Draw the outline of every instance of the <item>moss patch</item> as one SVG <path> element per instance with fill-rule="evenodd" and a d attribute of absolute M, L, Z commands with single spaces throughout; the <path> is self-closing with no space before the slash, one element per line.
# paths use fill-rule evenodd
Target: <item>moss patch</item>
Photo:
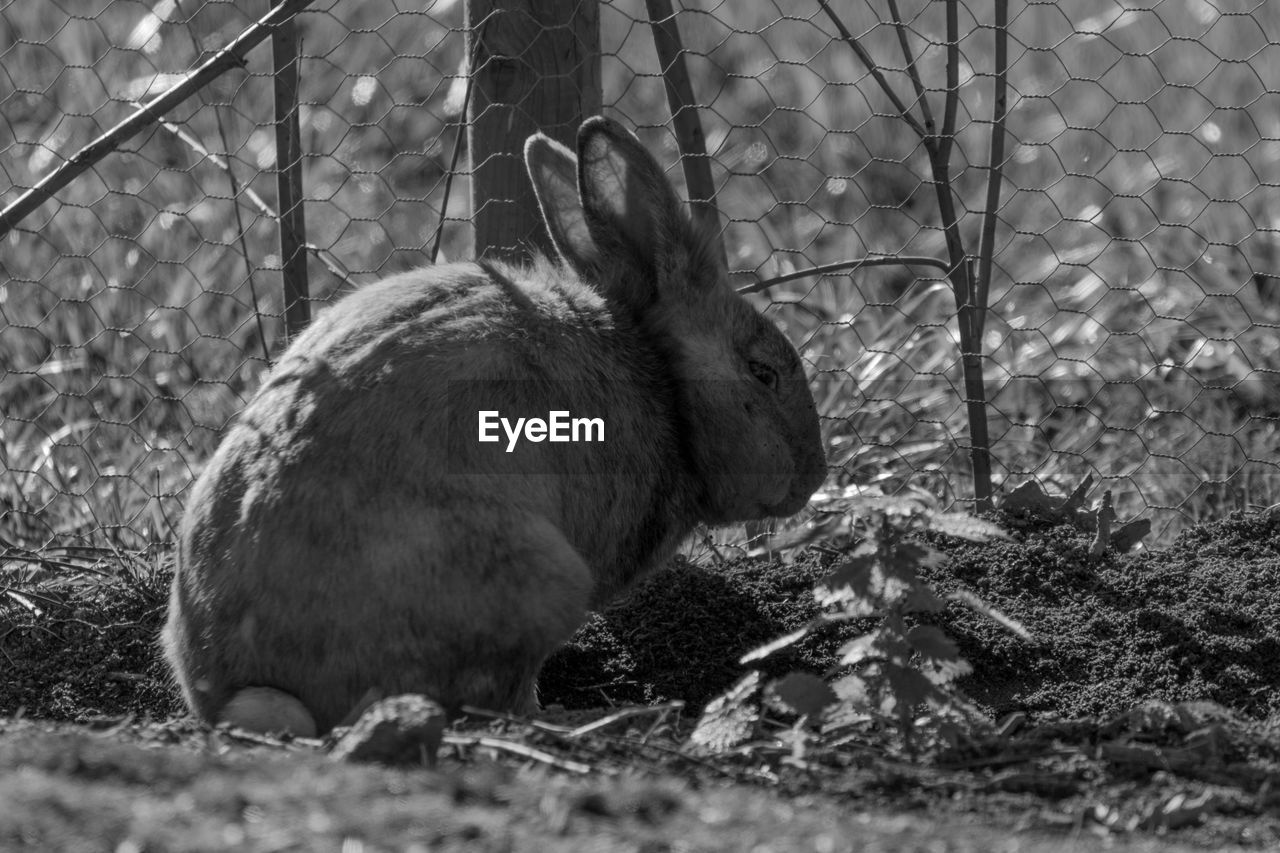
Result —
<path fill-rule="evenodd" d="M 16 590 L 27 602 L 0 596 L 0 714 L 16 714 L 20 709 L 25 716 L 55 720 L 70 720 L 127 715 L 164 718 L 180 710 L 180 702 L 159 652 L 158 633 L 164 620 L 167 577 L 156 575 L 145 580 L 77 576 L 64 581 L 43 579 L 37 587 Z"/>
<path fill-rule="evenodd" d="M 746 652 L 800 626 L 819 613 L 811 591 L 825 572 L 824 560 L 813 554 L 791 566 L 744 558 L 720 567 L 702 567 L 681 561 L 645 580 L 631 595 L 591 619 L 568 644 L 546 663 L 538 686 L 543 704 L 562 704 L 569 708 L 597 707 L 603 704 L 648 703 L 679 699 L 695 712 L 749 671 L 737 662 Z M 768 659 L 767 672 L 778 675 L 800 668 L 820 672 L 834 657 L 838 642 L 835 635 L 822 633 Z"/>

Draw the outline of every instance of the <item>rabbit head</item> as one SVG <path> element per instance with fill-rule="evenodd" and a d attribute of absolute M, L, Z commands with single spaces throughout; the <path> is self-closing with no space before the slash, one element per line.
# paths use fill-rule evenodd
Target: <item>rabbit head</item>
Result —
<path fill-rule="evenodd" d="M 816 409 L 797 351 L 787 338 L 729 287 L 723 262 L 709 233 L 693 225 L 660 167 L 636 137 L 615 122 L 598 116 L 583 124 L 578 135 L 578 156 L 540 133 L 526 143 L 526 160 L 552 242 L 567 265 L 596 287 L 616 315 L 638 324 L 666 359 L 679 407 L 681 443 L 691 475 L 699 484 L 700 521 L 712 524 L 794 514 L 802 507 L 827 474 Z"/>

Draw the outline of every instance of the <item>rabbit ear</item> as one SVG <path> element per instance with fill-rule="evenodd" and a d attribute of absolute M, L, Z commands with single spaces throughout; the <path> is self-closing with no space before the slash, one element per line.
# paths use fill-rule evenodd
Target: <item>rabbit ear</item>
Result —
<path fill-rule="evenodd" d="M 579 185 L 587 227 L 603 258 L 620 258 L 641 274 L 642 281 L 655 281 L 654 261 L 670 249 L 682 218 L 680 202 L 658 164 L 637 138 L 617 123 L 603 117 L 593 117 L 581 126 L 578 137 L 579 165 Z"/>
<path fill-rule="evenodd" d="M 555 249 L 580 275 L 587 276 L 597 266 L 599 251 L 588 228 L 577 185 L 577 160 L 568 148 L 539 132 L 528 139 L 524 151 L 525 161 L 545 224 Z"/>

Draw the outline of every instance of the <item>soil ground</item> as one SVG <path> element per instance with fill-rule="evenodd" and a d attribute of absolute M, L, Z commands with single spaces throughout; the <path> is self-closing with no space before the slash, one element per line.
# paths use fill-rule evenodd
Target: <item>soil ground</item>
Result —
<path fill-rule="evenodd" d="M 869 736 L 855 744 L 799 757 L 763 741 L 729 756 L 694 756 L 685 745 L 699 708 L 742 676 L 741 653 L 802 624 L 818 612 L 809 591 L 830 560 L 818 550 L 789 565 L 747 559 L 705 568 L 682 563 L 652 578 L 630 598 L 592 620 L 543 672 L 543 721 L 469 720 L 450 728 L 437 768 L 391 768 L 335 762 L 322 741 L 284 742 L 204 729 L 185 719 L 155 651 L 167 579 L 163 571 L 104 574 L 64 558 L 13 557 L 0 571 L 0 850 L 364 850 L 893 851 L 1278 850 L 1280 845 L 1280 513 L 1275 511 L 1200 525 L 1161 551 L 1090 554 L 1090 531 L 1029 516 L 998 518 L 1013 540 L 980 544 L 937 538 L 952 559 L 927 577 L 941 592 L 963 585 L 1031 629 L 1030 644 L 960 607 L 937 618 L 974 668 L 963 689 L 1000 727 L 981 737 L 912 761 Z M 797 669 L 822 673 L 853 626 L 808 638 L 770 664 L 774 675 Z M 633 702 L 653 706 L 628 716 L 615 713 Z M 586 724 L 612 715 L 612 722 L 592 731 Z M 685 716 L 665 704 L 683 700 Z"/>

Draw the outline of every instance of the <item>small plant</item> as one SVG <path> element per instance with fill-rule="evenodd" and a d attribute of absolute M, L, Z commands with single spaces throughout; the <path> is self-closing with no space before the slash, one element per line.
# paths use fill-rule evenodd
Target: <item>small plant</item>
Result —
<path fill-rule="evenodd" d="M 800 758 L 806 741 L 835 744 L 859 729 L 894 729 L 901 735 L 903 748 L 914 756 L 924 733 L 953 742 L 966 730 L 981 724 L 982 717 L 956 687 L 955 680 L 971 671 L 955 644 L 939 627 L 919 622 L 918 615 L 941 612 L 950 599 L 988 617 L 1028 640 L 1027 629 L 965 590 L 940 597 L 920 578 L 919 569 L 938 566 L 946 557 L 922 541 L 921 533 L 932 531 L 980 542 L 1009 537 L 995 524 L 962 514 L 940 513 L 921 500 L 857 497 L 834 502 L 840 509 L 815 526 L 847 543 L 843 555 L 814 591 L 820 603 L 830 610 L 798 629 L 744 655 L 742 664 L 758 661 L 831 624 L 850 622 L 866 623 L 867 629 L 841 646 L 839 659 L 823 677 L 797 671 L 763 686 L 759 672 L 753 670 L 725 694 L 708 705 L 691 738 L 694 747 L 718 753 L 742 745 L 757 733 L 762 718 L 758 702 L 797 718 L 787 736 L 794 746 L 793 758 Z"/>

